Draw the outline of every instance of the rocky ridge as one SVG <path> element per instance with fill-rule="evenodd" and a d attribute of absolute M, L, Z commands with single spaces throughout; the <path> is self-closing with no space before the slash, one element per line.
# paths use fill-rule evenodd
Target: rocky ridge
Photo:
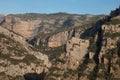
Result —
<path fill-rule="evenodd" d="M 19 34 L 27 39 L 31 39 L 35 37 L 38 34 L 47 34 L 49 33 L 58 31 L 67 27 L 71 27 L 80 26 L 87 23 L 87 24 L 93 22 L 97 19 L 100 19 L 105 16 L 103 15 L 84 15 L 70 14 L 64 13 L 48 14 L 41 14 L 30 13 L 26 14 L 9 14 L 6 16 L 5 16 L 4 20 L 2 20 L 1 26 L 2 26 Z"/>

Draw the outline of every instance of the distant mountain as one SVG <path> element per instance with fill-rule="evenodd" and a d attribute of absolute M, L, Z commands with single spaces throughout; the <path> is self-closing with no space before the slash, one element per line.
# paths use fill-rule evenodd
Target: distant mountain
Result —
<path fill-rule="evenodd" d="M 91 23 L 95 23 L 98 20 L 105 17 L 105 15 L 85 15 L 71 14 L 65 13 L 59 12 L 61 13 L 47 14 L 32 13 L 20 14 L 9 14 L 6 16 L 5 17 L 3 23 L 0 25 L 19 34 L 23 36 L 28 39 L 30 39 L 34 37 L 35 35 L 40 34 L 46 34 L 50 33 L 57 32 L 64 29 L 65 28 L 71 28 L 87 24 Z"/>

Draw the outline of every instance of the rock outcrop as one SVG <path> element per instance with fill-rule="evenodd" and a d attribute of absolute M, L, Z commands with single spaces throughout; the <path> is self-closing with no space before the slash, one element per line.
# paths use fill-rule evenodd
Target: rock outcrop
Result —
<path fill-rule="evenodd" d="M 89 40 L 86 40 L 73 37 L 71 40 L 67 41 L 66 48 L 66 53 L 67 51 L 66 56 L 68 58 L 67 62 L 68 64 L 67 65 L 68 67 L 66 68 L 75 69 L 80 65 L 81 62 L 82 64 L 82 60 L 83 61 L 85 56 L 88 52 L 89 42 Z"/>
<path fill-rule="evenodd" d="M 55 34 L 54 35 L 49 37 L 48 43 L 48 47 L 52 47 L 55 46 L 55 47 L 61 46 L 65 44 L 66 44 L 67 40 L 68 40 L 73 36 L 74 32 L 74 30 L 70 30 L 72 31 L 66 31 Z M 56 43 L 57 45 L 56 46 L 54 44 L 53 46 L 49 44 L 51 43 Z"/>
<path fill-rule="evenodd" d="M 120 32 L 120 24 L 115 24 L 117 25 L 110 24 L 112 25 L 102 25 L 102 30 L 104 30 L 104 33 L 108 33 L 107 32 L 111 33 L 115 33 Z"/>

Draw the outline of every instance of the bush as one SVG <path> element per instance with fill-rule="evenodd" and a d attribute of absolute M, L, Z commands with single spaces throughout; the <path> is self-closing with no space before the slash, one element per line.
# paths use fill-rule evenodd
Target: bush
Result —
<path fill-rule="evenodd" d="M 115 32 L 117 33 L 105 33 L 105 36 L 108 37 L 112 38 L 112 39 L 116 37 L 119 37 L 120 36 L 120 32 Z"/>
<path fill-rule="evenodd" d="M 22 61 L 29 65 L 31 62 L 37 62 L 37 58 L 33 55 L 29 55 L 31 54 L 27 55 L 26 55 L 24 59 Z"/>
<path fill-rule="evenodd" d="M 117 53 L 117 49 L 116 51 L 117 48 L 111 48 L 113 49 L 108 49 L 105 55 L 104 56 L 108 59 L 112 59 L 113 58 L 113 54 L 116 54 Z"/>
<path fill-rule="evenodd" d="M 119 58 L 116 63 L 120 66 L 120 58 Z"/>
<path fill-rule="evenodd" d="M 13 77 L 12 80 L 25 80 L 24 77 L 20 76 L 15 76 L 17 77 Z"/>
<path fill-rule="evenodd" d="M 94 52 L 95 53 L 97 49 L 96 43 L 94 42 L 94 38 L 92 38 L 94 37 L 90 38 L 90 44 L 89 48 L 88 48 L 90 52 Z"/>
<path fill-rule="evenodd" d="M 64 47 L 65 46 L 59 46 L 61 47 L 51 48 L 46 48 L 46 51 L 44 48 L 42 52 L 47 55 L 49 56 L 49 60 L 53 61 L 51 60 L 55 59 L 58 59 L 61 55 L 61 54 L 65 52 Z"/>
<path fill-rule="evenodd" d="M 120 56 L 120 41 L 118 41 L 117 44 L 117 50 L 119 51 L 117 51 L 119 58 Z"/>
<path fill-rule="evenodd" d="M 93 71 L 94 72 L 92 72 L 88 75 L 88 79 L 91 80 L 96 80 L 97 74 L 97 73 Z"/>

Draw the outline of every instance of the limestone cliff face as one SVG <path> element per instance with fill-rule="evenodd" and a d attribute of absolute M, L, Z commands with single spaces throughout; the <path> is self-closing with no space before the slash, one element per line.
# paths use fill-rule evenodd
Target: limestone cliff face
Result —
<path fill-rule="evenodd" d="M 106 32 L 113 33 L 120 32 L 120 24 L 115 24 L 117 25 L 111 24 L 109 25 L 102 25 L 102 30 L 104 30 L 104 33 L 108 33 Z"/>
<path fill-rule="evenodd" d="M 32 21 L 24 22 L 26 21 L 21 21 L 21 22 L 14 25 L 13 26 L 13 31 L 23 36 L 28 39 L 34 37 L 35 36 L 37 32 L 37 28 L 39 23 L 39 21 Z M 37 22 L 37 23 L 36 24 L 36 22 Z"/>
<path fill-rule="evenodd" d="M 66 49 L 67 54 L 66 52 L 66 57 L 68 57 L 68 61 L 67 59 L 68 63 L 67 65 L 68 67 L 66 68 L 75 69 L 80 65 L 81 62 L 82 64 L 82 60 L 83 61 L 85 56 L 88 52 L 89 42 L 89 40 L 80 39 L 78 38 L 72 37 L 72 39 L 68 41 L 67 40 Z"/>
<path fill-rule="evenodd" d="M 99 54 L 99 59 L 98 57 L 99 61 L 99 64 L 105 64 L 103 65 L 106 71 L 105 71 L 101 69 L 101 71 L 99 70 L 98 74 L 102 74 L 102 70 L 104 72 L 108 72 L 108 74 L 110 74 L 114 77 L 109 77 L 111 78 L 115 79 L 113 78 L 120 79 L 119 69 L 118 67 L 119 63 L 118 62 L 120 57 L 119 56 L 119 45 L 120 33 L 119 35 L 120 31 L 119 28 L 119 24 L 114 25 L 114 24 L 111 23 L 110 25 L 103 25 L 102 27 L 103 35 L 103 39 L 100 53 Z M 116 71 L 115 69 L 116 67 Z"/>
<path fill-rule="evenodd" d="M 20 20 L 20 18 L 9 16 L 5 17 L 5 20 L 3 24 L 1 25 L 4 27 L 15 32 L 16 33 L 28 39 L 31 38 L 36 35 L 38 24 L 39 26 L 40 21 L 39 20 L 29 21 L 24 21 Z"/>
<path fill-rule="evenodd" d="M 48 41 L 48 46 L 51 47 L 55 48 L 54 47 L 62 46 L 60 42 L 54 41 L 50 41 L 49 43 Z"/>
<path fill-rule="evenodd" d="M 86 25 L 73 28 L 67 29 L 66 30 L 51 34 L 40 36 L 39 36 L 35 39 L 37 39 L 35 42 L 35 43 L 37 46 L 44 45 L 42 46 L 52 47 L 50 48 L 55 47 L 59 47 L 66 44 L 68 40 L 69 40 L 73 37 L 80 38 L 80 36 L 86 28 L 90 27 L 93 25 L 91 24 L 87 25 Z"/>
<path fill-rule="evenodd" d="M 54 47 L 63 46 L 61 45 L 66 44 L 67 40 L 68 40 L 73 36 L 74 32 L 74 30 L 70 31 L 66 31 L 55 34 L 52 36 L 51 35 L 48 41 L 48 46 L 50 47 Z M 50 45 L 50 43 L 54 43 L 52 44 L 54 45 Z M 54 44 L 55 42 L 56 44 L 55 46 Z"/>

